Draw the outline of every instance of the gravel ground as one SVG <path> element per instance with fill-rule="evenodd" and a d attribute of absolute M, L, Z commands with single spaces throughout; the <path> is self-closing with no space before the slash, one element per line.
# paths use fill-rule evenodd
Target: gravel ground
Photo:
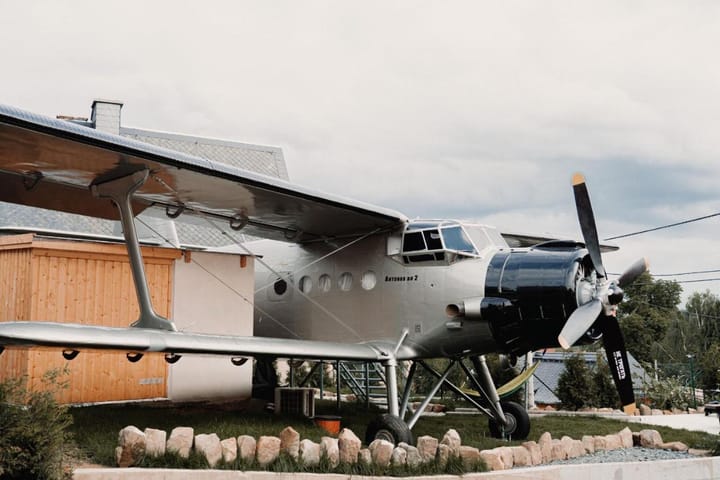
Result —
<path fill-rule="evenodd" d="M 669 460 L 696 458 L 685 452 L 676 452 L 658 449 L 652 449 L 640 447 L 621 449 L 609 451 L 603 451 L 566 460 L 562 460 L 551 462 L 546 465 L 561 465 L 595 463 L 639 462 L 646 461 Z"/>
<path fill-rule="evenodd" d="M 634 462 L 697 458 L 686 452 L 675 452 L 666 450 L 635 447 L 633 448 L 598 452 L 594 454 L 586 455 L 572 459 L 552 462 L 546 465 L 601 463 Z M 630 427 L 635 431 L 646 428 L 651 428 L 655 425 L 706 432 L 716 434 L 720 433 L 720 424 L 716 415 L 705 416 L 701 414 L 694 414 L 690 415 L 643 416 L 633 417 L 624 417 L 618 418 L 638 425 Z M 672 442 L 672 437 L 664 440 Z"/>

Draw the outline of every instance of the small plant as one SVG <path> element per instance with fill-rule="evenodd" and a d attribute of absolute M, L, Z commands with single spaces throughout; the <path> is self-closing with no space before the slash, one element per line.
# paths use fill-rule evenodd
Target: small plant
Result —
<path fill-rule="evenodd" d="M 686 385 L 685 379 L 679 376 L 668 376 L 668 377 L 656 379 L 652 377 L 644 381 L 644 387 L 650 406 L 660 409 L 669 410 L 674 408 L 684 410 L 691 404 L 691 391 Z"/>
<path fill-rule="evenodd" d="M 54 370 L 45 374 L 43 378 L 45 389 L 41 391 L 27 391 L 26 378 L 12 379 L 0 383 L 0 477 L 4 479 L 23 479 L 27 478 L 46 479 L 58 479 L 63 477 L 62 459 L 65 444 L 69 440 L 65 429 L 73 422 L 66 408 L 55 401 L 52 393 L 67 386 L 59 381 L 62 371 Z"/>

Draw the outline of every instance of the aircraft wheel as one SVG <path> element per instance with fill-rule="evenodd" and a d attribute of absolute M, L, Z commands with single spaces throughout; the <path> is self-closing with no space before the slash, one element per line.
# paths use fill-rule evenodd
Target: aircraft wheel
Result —
<path fill-rule="evenodd" d="M 412 433 L 405 422 L 399 417 L 389 414 L 384 414 L 377 417 L 369 423 L 366 430 L 365 443 L 368 445 L 377 439 L 382 439 L 390 442 L 394 445 L 404 442 L 410 445 L 414 445 L 413 437 Z"/>
<path fill-rule="evenodd" d="M 520 405 L 514 402 L 501 402 L 501 407 L 510 425 L 504 428 L 492 418 L 489 419 L 489 430 L 493 438 L 506 438 L 514 440 L 523 440 L 527 438 L 530 430 L 530 420 L 527 411 Z"/>

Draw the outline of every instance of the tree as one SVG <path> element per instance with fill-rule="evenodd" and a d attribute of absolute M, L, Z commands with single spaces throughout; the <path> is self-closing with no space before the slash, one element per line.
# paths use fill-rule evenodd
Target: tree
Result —
<path fill-rule="evenodd" d="M 710 390 L 717 389 L 720 385 L 720 342 L 715 341 L 699 358 L 699 365 L 700 373 L 697 386 L 706 390 Z"/>
<path fill-rule="evenodd" d="M 594 390 L 594 396 L 593 405 L 599 407 L 617 407 L 620 402 L 616 387 L 612 378 L 608 364 L 603 355 L 598 353 L 596 366 L 592 374 L 592 379 Z"/>
<path fill-rule="evenodd" d="M 656 345 L 660 340 L 664 339 L 671 323 L 680 317 L 678 306 L 682 289 L 676 281 L 654 280 L 647 271 L 637 278 L 635 282 L 625 288 L 625 301 L 618 307 L 618 316 L 625 340 L 627 349 L 638 361 L 651 362 Z"/>
<path fill-rule="evenodd" d="M 558 379 L 558 384 L 556 395 L 560 399 L 562 408 L 576 410 L 591 405 L 593 397 L 593 385 L 591 373 L 585 362 L 583 357 L 579 355 L 573 355 L 565 360 L 565 369 Z"/>
<path fill-rule="evenodd" d="M 702 293 L 696 292 L 691 295 L 686 304 L 686 311 L 688 315 L 688 321 L 695 326 L 699 334 L 699 343 L 700 349 L 697 353 L 704 352 L 709 349 L 711 344 L 720 341 L 720 298 L 708 290 Z"/>

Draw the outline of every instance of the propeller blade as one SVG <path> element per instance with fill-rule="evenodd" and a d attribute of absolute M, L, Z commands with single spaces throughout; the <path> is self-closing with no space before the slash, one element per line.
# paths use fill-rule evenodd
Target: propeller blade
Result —
<path fill-rule="evenodd" d="M 633 414 L 636 408 L 631 373 L 624 341 L 617 318 L 613 316 L 605 316 L 599 324 L 603 334 L 603 342 L 607 357 L 608 364 L 610 369 L 625 413 L 629 415 Z"/>
<path fill-rule="evenodd" d="M 571 315 L 566 322 L 558 337 L 558 341 L 561 347 L 568 350 L 577 340 L 581 338 L 583 334 L 589 330 L 591 326 L 595 323 L 602 309 L 602 301 L 596 298 L 590 302 L 584 304 L 576 309 Z"/>
<path fill-rule="evenodd" d="M 636 278 L 648 270 L 649 266 L 649 261 L 645 258 L 641 258 L 635 262 L 627 269 L 620 276 L 617 281 L 617 285 L 623 288 L 636 280 Z"/>
<path fill-rule="evenodd" d="M 573 187 L 578 218 L 586 247 L 588 250 L 595 269 L 597 273 L 600 277 L 606 278 L 606 273 L 603 265 L 595 220 L 584 176 L 577 172 L 573 177 Z"/>

